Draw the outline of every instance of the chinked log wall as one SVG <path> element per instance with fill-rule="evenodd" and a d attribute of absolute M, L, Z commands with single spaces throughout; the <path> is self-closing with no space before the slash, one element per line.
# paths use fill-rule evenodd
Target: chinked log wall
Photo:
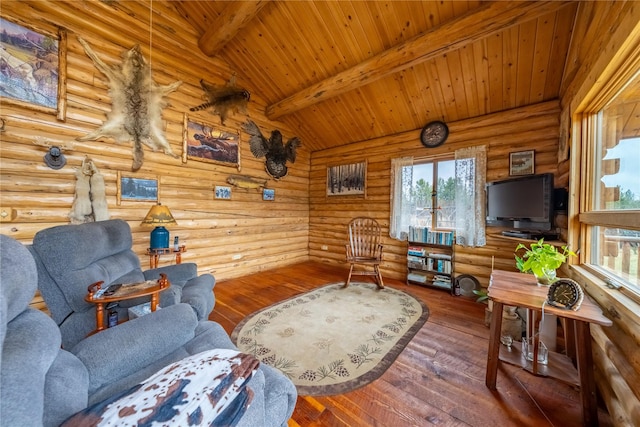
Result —
<path fill-rule="evenodd" d="M 75 138 L 90 132 L 102 124 L 111 108 L 106 77 L 95 67 L 78 42 L 77 36 L 84 38 L 108 66 L 121 63 L 120 53 L 139 43 L 146 58 L 151 58 L 153 77 L 158 84 L 168 84 L 179 79 L 184 83 L 168 97 L 170 105 L 162 111 L 166 135 L 175 154 L 182 154 L 183 113 L 188 112 L 193 121 L 215 125 L 221 121 L 209 111 L 190 113 L 189 108 L 202 103 L 201 78 L 218 85 L 226 83 L 234 72 L 224 62 L 203 55 L 197 45 L 198 36 L 171 7 L 171 2 L 154 2 L 152 45 L 150 50 L 149 12 L 148 3 L 128 2 L 29 2 L 10 1 L 2 3 L 2 17 L 41 32 L 56 34 L 58 25 L 68 31 L 67 104 L 66 122 L 57 121 L 55 115 L 10 105 L 3 98 L 0 116 L 7 123 L 2 138 L 0 187 L 3 212 L 7 212 L 0 225 L 0 232 L 29 244 L 37 230 L 69 223 L 68 216 L 73 201 L 76 181 L 74 173 L 86 154 L 93 160 L 105 179 L 110 217 L 125 219 L 132 226 L 134 247 L 146 269 L 149 262 L 145 252 L 149 244 L 149 229 L 139 225 L 153 202 L 116 201 L 116 173 L 134 177 L 158 177 L 160 185 L 160 202 L 170 208 L 179 225 L 168 227 L 172 236 L 178 236 L 187 247 L 183 262 L 197 262 L 200 272 L 213 272 L 218 279 L 241 276 L 263 270 L 308 260 L 308 194 L 309 155 L 303 146 L 285 178 L 278 181 L 270 179 L 266 186 L 275 189 L 275 201 L 263 201 L 261 191 L 233 188 L 231 200 L 215 200 L 213 191 L 214 185 L 225 185 L 229 174 L 243 174 L 267 180 L 263 159 L 256 159 L 249 151 L 247 135 L 241 134 L 241 172 L 233 167 L 190 160 L 186 163 L 145 147 L 145 163 L 140 171 L 131 173 L 131 143 L 119 143 L 107 138 L 97 141 L 77 142 Z M 74 150 L 65 152 L 68 162 L 61 170 L 50 170 L 43 162 L 44 148 L 33 144 L 38 135 L 59 143 L 74 145 Z M 267 135 L 277 127 L 287 139 L 295 135 L 279 122 L 271 122 L 264 117 L 265 103 L 258 93 L 252 93 L 248 114 Z M 237 131 L 248 116 L 237 113 L 226 121 L 227 128 Z M 161 264 L 169 263 L 169 257 L 162 257 Z"/>
<path fill-rule="evenodd" d="M 358 216 L 372 216 L 383 226 L 384 259 L 383 275 L 403 279 L 406 275 L 406 255 L 407 243 L 389 238 L 390 194 L 390 171 L 391 159 L 406 156 L 425 158 L 446 155 L 453 157 L 455 150 L 465 147 L 483 145 L 487 146 L 487 182 L 509 178 L 509 153 L 530 150 L 535 150 L 535 173 L 556 173 L 555 187 L 568 187 L 568 175 L 558 168 L 559 103 L 554 101 L 448 124 L 450 133 L 446 142 L 438 148 L 426 149 L 419 143 L 419 131 L 413 131 L 312 153 L 311 159 L 310 188 L 311 209 L 310 230 L 310 258 L 324 262 L 337 264 L 344 262 L 344 245 L 347 240 L 346 225 L 351 218 Z M 478 278 L 483 285 L 487 287 L 493 261 L 494 269 L 516 270 L 513 255 L 517 241 L 488 236 L 486 247 L 466 248 L 456 245 L 456 274 L 471 274 Z M 367 180 L 366 198 L 361 196 L 326 196 L 326 184 L 327 166 L 360 162 L 367 160 Z M 487 228 L 490 235 L 500 232 L 498 228 Z M 560 221 L 566 229 L 566 219 Z"/>

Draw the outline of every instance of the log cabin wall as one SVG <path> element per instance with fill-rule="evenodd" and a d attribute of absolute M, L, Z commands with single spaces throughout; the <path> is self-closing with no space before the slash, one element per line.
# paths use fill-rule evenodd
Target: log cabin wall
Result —
<path fill-rule="evenodd" d="M 77 36 L 84 38 L 103 61 L 111 66 L 121 62 L 120 54 L 138 43 L 146 59 L 151 61 L 153 77 L 157 84 L 164 85 L 180 80 L 184 83 L 168 97 L 170 105 L 163 110 L 164 131 L 173 151 L 180 156 L 183 150 L 183 115 L 186 111 L 192 121 L 218 126 L 221 120 L 208 110 L 191 113 L 189 108 L 203 103 L 200 78 L 219 85 L 226 83 L 235 71 L 224 63 L 201 53 L 194 30 L 171 7 L 171 3 L 3 1 L 1 12 L 3 18 L 42 33 L 56 35 L 59 26 L 67 30 L 68 42 L 66 78 L 66 121 L 57 120 L 56 115 L 12 105 L 3 98 L 0 115 L 5 121 L 0 158 L 0 182 L 2 218 L 0 232 L 28 244 L 40 229 L 69 223 L 68 217 L 74 197 L 76 179 L 74 174 L 86 155 L 91 158 L 105 179 L 110 217 L 124 219 L 132 228 L 135 252 L 139 254 L 143 267 L 148 268 L 150 258 L 146 255 L 150 229 L 139 225 L 154 202 L 117 201 L 117 174 L 135 177 L 157 177 L 159 181 L 159 202 L 169 207 L 179 225 L 169 227 L 171 237 L 178 236 L 187 249 L 182 262 L 196 262 L 201 273 L 212 272 L 218 280 L 308 260 L 308 193 L 309 153 L 303 148 L 298 150 L 297 162 L 289 165 L 289 175 L 277 181 L 269 179 L 266 186 L 275 190 L 275 201 L 264 201 L 260 190 L 233 188 L 231 200 L 214 199 L 214 185 L 226 185 L 228 175 L 241 174 L 267 180 L 263 159 L 256 159 L 249 150 L 247 134 L 241 133 L 240 172 L 233 166 L 177 159 L 145 147 L 145 162 L 138 172 L 132 173 L 132 142 L 119 143 L 110 138 L 84 142 L 74 140 L 94 130 L 102 124 L 111 108 L 107 79 L 96 67 L 78 42 Z M 286 139 L 295 135 L 281 123 L 268 121 L 264 116 L 265 104 L 258 93 L 252 93 L 247 115 L 239 113 L 227 118 L 226 127 L 236 132 L 248 116 L 260 126 L 267 137 L 272 129 L 280 129 Z M 47 150 L 34 144 L 35 137 L 44 137 L 58 144 L 73 145 L 73 150 L 64 151 L 68 164 L 60 170 L 49 169 L 42 160 Z M 160 265 L 172 262 L 170 256 L 163 256 Z"/>
<path fill-rule="evenodd" d="M 640 418 L 640 305 L 616 290 L 607 288 L 600 280 L 578 268 L 567 273 L 584 285 L 587 293 L 598 303 L 613 322 L 613 326 L 607 328 L 596 325 L 591 325 L 591 330 L 596 383 L 615 425 L 620 426 L 637 426 Z M 572 117 L 579 106 L 599 82 L 608 81 L 612 71 L 610 64 L 620 64 L 622 56 L 618 54 L 623 46 L 638 44 L 638 23 L 640 19 L 640 4 L 636 2 L 580 2 L 573 37 L 581 42 L 572 44 L 567 56 L 567 67 L 562 89 L 562 117 L 571 118 L 575 135 L 580 134 L 575 130 L 580 126 L 579 117 Z M 578 242 L 579 221 L 575 218 L 568 224 L 572 232 L 568 239 Z M 578 198 L 570 197 L 570 209 L 574 215 L 578 210 Z M 570 177 L 579 176 L 579 162 L 573 162 Z M 577 193 L 577 183 L 572 182 L 572 195 Z M 568 161 L 560 167 L 569 172 Z M 592 31 L 593 28 L 602 28 L 608 31 Z M 578 141 L 572 141 L 574 149 Z"/>
<path fill-rule="evenodd" d="M 535 172 L 552 172 L 556 174 L 555 187 L 568 187 L 571 161 L 556 162 L 561 123 L 568 123 L 559 102 L 549 102 L 491 115 L 449 123 L 451 134 L 445 145 L 428 151 L 418 143 L 419 129 L 310 154 L 303 146 L 288 176 L 278 181 L 269 180 L 268 186 L 275 189 L 275 202 L 265 202 L 257 191 L 234 189 L 231 201 L 213 199 L 213 185 L 224 185 L 228 175 L 237 173 L 267 179 L 262 160 L 255 159 L 249 151 L 244 134 L 241 146 L 241 169 L 190 160 L 185 162 L 145 148 L 145 164 L 133 177 L 157 176 L 160 183 L 160 201 L 169 207 L 180 225 L 169 229 L 188 246 L 183 260 L 197 262 L 201 272 L 212 272 L 220 280 L 310 259 L 342 266 L 347 221 L 357 215 L 373 215 L 384 226 L 385 259 L 382 275 L 403 279 L 406 273 L 406 244 L 388 238 L 390 159 L 406 155 L 418 157 L 451 153 L 457 148 L 483 144 L 488 146 L 488 181 L 508 177 L 508 154 L 513 151 L 535 150 Z M 107 80 L 78 45 L 77 36 L 83 36 L 107 64 L 119 63 L 121 53 L 139 42 L 146 59 L 151 58 L 154 81 L 164 85 L 180 79 L 184 83 L 168 97 L 171 105 L 163 110 L 164 130 L 174 152 L 182 154 L 183 113 L 201 102 L 200 78 L 223 85 L 234 72 L 225 62 L 203 55 L 197 47 L 198 35 L 168 3 L 156 2 L 151 16 L 148 2 L 29 2 L 2 0 L 1 17 L 41 32 L 55 34 L 60 26 L 68 31 L 66 120 L 58 121 L 54 115 L 2 102 L 0 116 L 5 122 L 5 132 L 0 134 L 0 185 L 1 199 L 0 232 L 28 244 L 38 230 L 67 223 L 75 188 L 75 172 L 85 155 L 90 156 L 106 179 L 108 208 L 112 218 L 122 218 L 132 226 L 135 249 L 146 266 L 149 230 L 139 225 L 152 203 L 116 201 L 116 179 L 118 172 L 129 174 L 131 166 L 131 143 L 118 143 L 112 140 L 78 142 L 74 140 L 101 125 L 110 109 Z M 611 328 L 593 328 L 597 383 L 616 425 L 631 425 L 640 413 L 639 314 L 619 305 L 608 293 L 588 291 L 601 306 L 619 314 Z M 598 75 L 615 51 L 609 46 L 622 26 L 640 18 L 635 2 L 580 2 L 563 85 L 563 111 L 585 91 L 592 75 Z M 487 246 L 470 250 L 456 246 L 456 274 L 471 273 L 487 285 L 493 255 L 495 268 L 514 270 L 512 253 L 516 242 L 489 236 Z M 326 196 L 326 167 L 367 160 L 367 198 L 351 196 Z M 41 160 L 46 151 L 32 143 L 39 135 L 59 144 L 73 143 L 73 150 L 65 152 L 69 163 L 61 170 L 48 169 Z M 264 115 L 266 103 L 258 93 L 252 93 L 248 114 L 265 132 L 278 127 L 287 138 L 294 134 L 280 122 L 270 122 Z M 194 120 L 217 125 L 220 119 L 206 111 L 189 114 Z M 246 117 L 240 113 L 228 118 L 227 127 L 236 130 Z M 560 218 L 557 224 L 566 232 L 568 220 Z M 591 28 L 602 28 L 610 31 L 587 31 Z"/>
<path fill-rule="evenodd" d="M 401 133 L 393 136 L 366 141 L 312 153 L 310 179 L 310 228 L 309 233 L 310 259 L 322 262 L 339 264 L 345 261 L 346 226 L 350 219 L 357 216 L 370 216 L 375 218 L 383 227 L 384 261 L 382 266 L 383 276 L 404 279 L 406 275 L 406 255 L 407 243 L 389 238 L 390 196 L 390 173 L 391 159 L 404 156 L 423 157 L 449 155 L 453 156 L 456 149 L 470 146 L 485 145 L 487 149 L 487 182 L 509 178 L 509 153 L 534 149 L 535 173 L 558 173 L 559 102 L 551 101 L 530 106 L 448 124 L 450 132 L 447 140 L 441 147 L 426 149 L 419 141 L 419 130 Z M 485 288 L 489 280 L 493 256 L 494 268 L 515 271 L 515 263 L 513 255 L 517 240 L 494 237 L 501 229 L 488 227 L 487 246 L 476 248 L 455 247 L 455 274 L 473 274 Z M 327 167 L 342 164 L 362 162 L 367 161 L 366 196 L 326 196 Z M 560 175 L 555 182 L 555 187 L 567 187 Z"/>

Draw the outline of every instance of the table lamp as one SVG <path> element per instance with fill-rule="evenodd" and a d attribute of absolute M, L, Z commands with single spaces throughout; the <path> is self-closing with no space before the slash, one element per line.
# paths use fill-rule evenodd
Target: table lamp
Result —
<path fill-rule="evenodd" d="M 168 207 L 159 204 L 152 206 L 141 224 L 144 225 L 155 225 L 156 227 L 151 231 L 150 238 L 150 249 L 160 249 L 169 247 L 169 232 L 165 227 L 165 225 L 176 225 L 177 223 L 173 217 Z"/>

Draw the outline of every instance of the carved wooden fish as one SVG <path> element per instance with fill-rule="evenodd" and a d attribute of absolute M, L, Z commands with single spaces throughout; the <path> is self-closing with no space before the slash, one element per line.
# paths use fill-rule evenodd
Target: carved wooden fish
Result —
<path fill-rule="evenodd" d="M 227 183 L 239 188 L 252 189 L 256 189 L 260 191 L 266 186 L 267 180 L 265 179 L 260 179 L 245 175 L 230 175 L 227 179 Z"/>

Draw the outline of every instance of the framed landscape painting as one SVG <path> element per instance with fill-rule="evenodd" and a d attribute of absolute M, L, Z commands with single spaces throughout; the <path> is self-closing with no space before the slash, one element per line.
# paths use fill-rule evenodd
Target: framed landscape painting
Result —
<path fill-rule="evenodd" d="M 117 178 L 117 204 L 120 205 L 122 201 L 159 201 L 159 180 L 155 177 L 142 177 L 124 176 L 118 171 Z"/>
<path fill-rule="evenodd" d="M 366 177 L 367 163 L 366 161 L 357 163 L 327 167 L 327 185 L 326 192 L 327 196 L 346 195 L 366 195 Z"/>
<path fill-rule="evenodd" d="M 235 132 L 221 127 L 198 122 L 191 120 L 185 113 L 184 120 L 183 151 L 182 161 L 186 164 L 187 159 L 200 161 L 235 167 L 240 171 L 240 151 L 239 146 L 240 140 L 240 136 L 239 132 Z"/>
<path fill-rule="evenodd" d="M 41 33 L 14 23 L 0 17 L 0 62 L 2 69 L 0 73 L 0 81 L 2 102 L 13 103 L 29 109 L 56 114 L 59 120 L 66 120 L 66 89 L 64 83 L 66 79 L 66 48 L 67 36 L 65 31 L 61 29 L 55 35 Z"/>

